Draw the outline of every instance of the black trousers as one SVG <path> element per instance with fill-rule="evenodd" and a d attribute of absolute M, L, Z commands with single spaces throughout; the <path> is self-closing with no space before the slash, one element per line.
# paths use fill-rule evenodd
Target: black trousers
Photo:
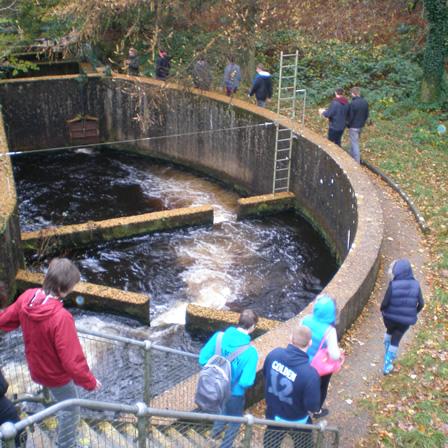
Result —
<path fill-rule="evenodd" d="M 384 324 L 385 325 L 387 334 L 391 335 L 391 345 L 398 347 L 401 340 L 405 332 L 409 329 L 409 325 L 406 325 L 395 322 L 390 320 L 386 318 L 383 318 Z"/>
<path fill-rule="evenodd" d="M 10 400 L 5 397 L 0 397 L 0 425 L 6 422 L 17 423 L 20 419 L 18 415 L 17 411 L 15 407 Z M 16 447 L 20 447 L 20 437 L 21 433 L 18 433 L 15 440 Z"/>
<path fill-rule="evenodd" d="M 330 128 L 328 130 L 328 139 L 338 145 L 341 146 L 341 141 L 344 130 L 337 130 Z"/>

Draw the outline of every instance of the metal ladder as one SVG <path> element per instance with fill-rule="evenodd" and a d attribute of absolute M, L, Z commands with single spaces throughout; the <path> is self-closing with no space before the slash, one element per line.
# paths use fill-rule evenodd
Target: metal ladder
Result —
<path fill-rule="evenodd" d="M 297 106 L 297 94 L 303 95 L 302 110 L 302 127 L 304 124 L 306 97 L 306 89 L 297 89 L 298 49 L 295 53 L 289 54 L 280 53 L 280 65 L 277 110 L 277 114 L 285 116 L 293 120 L 296 118 Z M 291 153 L 292 149 L 293 133 L 290 128 L 281 128 L 278 122 L 276 125 L 275 156 L 274 162 L 273 179 L 273 194 L 280 192 L 285 192 L 289 191 L 291 170 Z"/>

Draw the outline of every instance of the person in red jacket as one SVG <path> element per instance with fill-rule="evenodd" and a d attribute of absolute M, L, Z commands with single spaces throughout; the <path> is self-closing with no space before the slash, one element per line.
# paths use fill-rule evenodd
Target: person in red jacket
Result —
<path fill-rule="evenodd" d="M 23 335 L 25 349 L 25 353 L 32 380 L 48 388 L 52 396 L 57 402 L 78 397 L 75 384 L 89 391 L 98 390 L 102 384 L 96 379 L 90 370 L 79 341 L 73 317 L 63 306 L 62 299 L 72 291 L 80 279 L 80 273 L 74 264 L 66 258 L 54 258 L 50 264 L 42 288 L 36 288 L 27 290 L 11 305 L 0 313 L 0 330 L 11 331 L 21 326 Z M 59 414 L 58 437 L 58 447 L 70 448 L 76 445 L 77 430 L 80 412 L 79 407 L 73 407 Z"/>

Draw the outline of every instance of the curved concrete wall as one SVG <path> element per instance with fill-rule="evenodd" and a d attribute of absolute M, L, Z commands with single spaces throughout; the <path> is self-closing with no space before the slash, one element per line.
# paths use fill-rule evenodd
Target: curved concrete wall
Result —
<path fill-rule="evenodd" d="M 382 212 L 374 187 L 357 164 L 342 150 L 321 137 L 285 119 L 280 119 L 274 114 L 241 101 L 229 99 L 217 94 L 183 90 L 178 86 L 166 85 L 154 80 L 121 76 L 110 78 L 89 77 L 89 83 L 82 83 L 74 75 L 59 78 L 36 79 L 0 83 L 0 99 L 9 131 L 10 146 L 16 150 L 59 145 L 66 140 L 65 121 L 82 112 L 99 117 L 102 141 L 111 141 L 141 139 L 116 146 L 124 149 L 137 150 L 146 154 L 178 162 L 219 178 L 240 189 L 255 194 L 271 192 L 275 127 L 271 123 L 277 120 L 281 126 L 292 126 L 297 136 L 294 142 L 291 189 L 296 195 L 298 209 L 311 220 L 327 239 L 343 264 L 325 290 L 336 297 L 341 312 L 338 330 L 343 331 L 352 323 L 363 307 L 373 287 L 379 262 L 379 254 L 382 238 Z M 297 325 L 295 318 L 274 330 L 278 335 L 258 338 L 264 342 L 260 348 L 262 354 L 288 335 L 290 325 Z"/>

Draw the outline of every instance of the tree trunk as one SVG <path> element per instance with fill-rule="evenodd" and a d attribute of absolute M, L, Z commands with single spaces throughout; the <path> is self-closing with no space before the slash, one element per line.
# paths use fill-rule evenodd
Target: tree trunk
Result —
<path fill-rule="evenodd" d="M 447 55 L 448 11 L 448 5 L 447 0 L 424 0 L 424 4 L 428 21 L 428 31 L 426 44 L 423 63 L 423 79 L 421 87 L 421 101 L 425 103 L 431 103 L 436 102 L 440 99 L 445 70 L 444 65 L 445 59 Z"/>

